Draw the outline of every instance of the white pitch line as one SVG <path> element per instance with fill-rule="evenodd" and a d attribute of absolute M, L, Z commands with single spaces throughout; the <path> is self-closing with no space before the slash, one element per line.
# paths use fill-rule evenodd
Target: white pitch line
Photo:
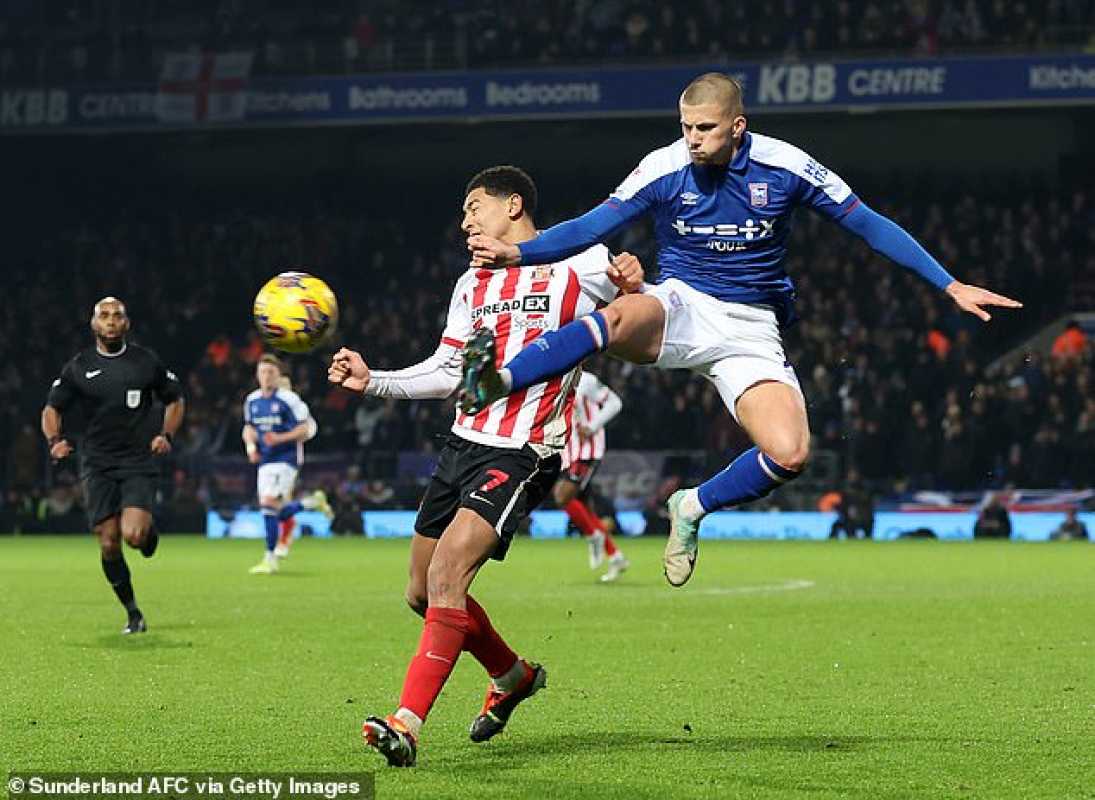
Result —
<path fill-rule="evenodd" d="M 792 591 L 812 588 L 816 585 L 814 581 L 802 579 L 791 579 L 780 583 L 756 585 L 752 586 L 721 587 L 706 589 L 700 589 L 687 593 L 691 594 L 718 595 L 752 594 L 773 592 Z"/>

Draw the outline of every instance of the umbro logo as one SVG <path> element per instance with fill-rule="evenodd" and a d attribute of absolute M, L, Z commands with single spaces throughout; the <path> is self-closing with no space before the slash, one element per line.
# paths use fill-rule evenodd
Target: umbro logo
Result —
<path fill-rule="evenodd" d="M 85 373 L 85 378 L 90 379 L 96 377 L 102 373 L 102 369 L 87 371 Z"/>
<path fill-rule="evenodd" d="M 695 206 L 699 200 L 699 195 L 689 192 L 685 192 L 680 195 L 681 204 L 684 206 Z"/>

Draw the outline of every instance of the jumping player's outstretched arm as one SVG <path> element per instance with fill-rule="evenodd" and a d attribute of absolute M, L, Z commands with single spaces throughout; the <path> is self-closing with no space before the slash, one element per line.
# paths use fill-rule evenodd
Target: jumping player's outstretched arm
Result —
<path fill-rule="evenodd" d="M 663 149 L 646 156 L 638 166 L 604 202 L 581 216 L 562 222 L 542 232 L 536 238 L 515 245 L 482 235 L 470 236 L 468 240 L 472 266 L 536 265 L 559 262 L 606 240 L 622 228 L 647 212 L 661 200 L 662 178 L 675 165 L 669 162 Z M 616 258 L 608 269 L 609 278 L 626 292 L 636 291 L 638 287 L 632 288 L 618 280 Z"/>
<path fill-rule="evenodd" d="M 558 262 L 582 252 L 595 244 L 603 242 L 622 227 L 637 217 L 642 211 L 630 213 L 630 209 L 608 200 L 581 216 L 560 223 L 544 231 L 537 237 L 519 245 L 506 243 L 488 236 L 474 235 L 468 238 L 468 247 L 472 254 L 472 266 L 538 265 Z"/>
<path fill-rule="evenodd" d="M 996 306 L 1008 308 L 1021 308 L 1022 303 L 982 288 L 959 282 L 906 231 L 898 224 L 869 208 L 859 200 L 850 211 L 837 219 L 839 225 L 862 238 L 871 248 L 902 266 L 914 272 L 938 288 L 947 292 L 959 307 L 985 321 L 989 321 L 992 317 L 982 306 Z"/>
<path fill-rule="evenodd" d="M 795 205 L 807 207 L 831 219 L 845 229 L 857 235 L 876 251 L 915 273 L 938 288 L 947 292 L 961 309 L 986 321 L 992 317 L 981 306 L 1020 308 L 1021 303 L 979 287 L 959 282 L 907 232 L 895 222 L 869 208 L 838 175 L 820 164 L 806 153 L 785 143 L 760 155 L 762 163 L 773 163 L 786 171 Z"/>

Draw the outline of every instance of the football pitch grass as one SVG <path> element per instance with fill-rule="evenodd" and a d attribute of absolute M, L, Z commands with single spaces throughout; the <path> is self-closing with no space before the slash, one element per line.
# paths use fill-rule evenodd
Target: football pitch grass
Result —
<path fill-rule="evenodd" d="M 517 651 L 549 667 L 548 687 L 517 710 L 507 731 L 487 744 L 472 744 L 466 732 L 482 701 L 486 677 L 471 656 L 463 655 L 423 730 L 417 769 L 393 770 L 360 743 L 362 718 L 392 711 L 422 624 L 403 604 L 407 541 L 300 541 L 278 576 L 249 576 L 261 544 L 167 535 L 152 561 L 126 550 L 150 633 L 122 638 L 123 615 L 101 573 L 95 542 L 87 537 L 0 537 L 0 762 L 5 770 L 376 771 L 377 798 L 906 798 L 1095 798 L 1095 544 L 704 542 L 696 575 L 684 589 L 671 589 L 660 574 L 660 539 L 624 542 L 633 567 L 616 586 L 596 584 L 580 541 L 517 541 L 506 563 L 487 565 L 472 590 Z"/>

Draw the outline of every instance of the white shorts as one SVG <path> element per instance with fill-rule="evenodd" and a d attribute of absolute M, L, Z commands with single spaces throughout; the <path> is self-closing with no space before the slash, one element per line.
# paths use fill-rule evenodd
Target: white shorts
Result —
<path fill-rule="evenodd" d="M 257 493 L 260 500 L 265 497 L 275 497 L 285 501 L 291 500 L 294 492 L 298 471 L 296 467 L 286 463 L 277 462 L 259 465 L 257 475 Z"/>
<path fill-rule="evenodd" d="M 662 347 L 654 366 L 665 369 L 688 369 L 710 380 L 716 387 L 725 404 L 736 421 L 736 402 L 746 390 L 756 383 L 769 380 L 786 384 L 802 395 L 798 379 L 784 352 L 775 311 L 768 306 L 743 304 L 715 299 L 676 279 L 669 279 L 645 292 L 661 301 L 666 317 Z"/>

